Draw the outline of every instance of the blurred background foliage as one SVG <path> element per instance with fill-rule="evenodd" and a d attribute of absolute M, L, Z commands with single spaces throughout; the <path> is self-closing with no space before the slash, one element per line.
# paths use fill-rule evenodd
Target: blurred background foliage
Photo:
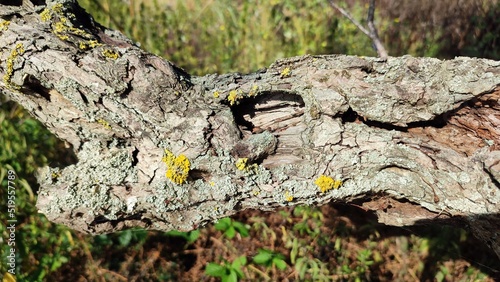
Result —
<path fill-rule="evenodd" d="M 415 229 L 399 229 L 377 225 L 376 221 L 345 206 L 303 207 L 284 209 L 271 215 L 257 212 L 243 213 L 224 223 L 228 226 L 239 226 L 229 233 L 213 226 L 190 232 L 149 232 L 142 230 L 130 230 L 114 234 L 90 237 L 49 222 L 35 207 L 37 186 L 34 176 L 36 169 L 46 165 L 63 167 L 76 161 L 68 148 L 21 108 L 1 94 L 0 99 L 0 207 L 6 207 L 7 170 L 12 169 L 17 173 L 17 268 L 19 281 L 120 281 L 209 280 L 213 277 L 237 277 L 249 280 L 277 280 L 288 279 L 323 281 L 334 280 L 357 281 L 381 280 L 490 281 L 499 274 L 498 259 L 488 250 L 482 247 L 464 230 L 441 226 Z M 327 0 L 183 0 L 105 0 L 79 0 L 80 4 L 103 25 L 121 31 L 148 51 L 168 59 L 193 74 L 202 75 L 209 73 L 250 72 L 267 66 L 279 58 L 308 54 L 329 54 L 338 53 L 365 56 L 376 56 L 370 40 L 350 22 L 330 7 Z M 379 0 L 376 12 L 376 23 L 382 40 L 390 55 L 430 56 L 445 59 L 457 56 L 473 56 L 500 60 L 500 3 L 496 0 Z M 366 17 L 368 1 L 337 1 L 362 23 Z M 3 223 L 0 227 L 0 252 L 3 260 L 9 248 L 5 241 L 8 233 Z M 211 264 L 211 273 L 202 272 L 207 263 Z M 3 262 L 0 266 L 0 276 L 7 271 Z M 4 224 L 8 216 L 2 211 L 0 218 Z"/>

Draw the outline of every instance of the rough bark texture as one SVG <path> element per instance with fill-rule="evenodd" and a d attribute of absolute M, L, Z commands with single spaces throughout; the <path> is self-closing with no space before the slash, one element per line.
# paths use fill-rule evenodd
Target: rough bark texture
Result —
<path fill-rule="evenodd" d="M 39 174 L 38 209 L 51 220 L 90 234 L 107 233 L 133 227 L 161 230 L 189 230 L 245 209 L 271 210 L 278 207 L 302 204 L 319 205 L 329 202 L 352 202 L 377 213 L 380 222 L 397 226 L 446 221 L 467 225 L 500 256 L 500 62 L 482 59 L 462 58 L 446 61 L 431 58 L 391 57 L 385 62 L 372 58 L 337 55 L 296 57 L 277 61 L 268 68 L 247 75 L 237 74 L 191 76 L 167 61 L 143 51 L 122 35 L 97 25 L 72 1 L 47 1 L 47 6 L 28 5 L 26 1 L 22 6 L 0 6 L 0 90 L 23 106 L 57 136 L 71 144 L 79 162 L 64 168 L 44 168 Z M 322 175 L 344 181 L 340 188 L 321 192 L 315 181 Z"/>

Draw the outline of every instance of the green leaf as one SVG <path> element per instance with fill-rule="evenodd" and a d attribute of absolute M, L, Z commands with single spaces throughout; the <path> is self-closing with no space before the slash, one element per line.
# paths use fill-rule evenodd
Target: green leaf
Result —
<path fill-rule="evenodd" d="M 242 266 L 246 265 L 247 261 L 247 260 L 246 256 L 239 256 L 241 257 L 236 258 L 231 265 L 231 267 L 236 268 L 240 268 Z"/>
<path fill-rule="evenodd" d="M 274 265 L 276 265 L 277 268 L 281 270 L 284 270 L 287 266 L 286 262 L 283 260 L 279 258 L 274 257 L 272 261 Z"/>
<path fill-rule="evenodd" d="M 205 269 L 205 273 L 210 276 L 217 277 L 222 277 L 226 275 L 226 267 L 215 263 L 210 262 L 206 267 Z"/>
<path fill-rule="evenodd" d="M 298 270 L 300 279 L 304 279 L 306 273 L 308 269 L 307 265 L 305 262 L 305 258 L 301 257 L 302 258 L 298 258 L 295 265 L 295 269 Z"/>
<path fill-rule="evenodd" d="M 183 232 L 175 230 L 172 230 L 167 232 L 166 233 L 167 236 L 182 237 L 185 238 L 186 236 L 186 232 Z"/>
<path fill-rule="evenodd" d="M 200 230 L 192 230 L 194 231 L 190 231 L 187 238 L 187 242 L 190 244 L 193 243 L 199 238 L 200 234 Z"/>
<path fill-rule="evenodd" d="M 229 226 L 229 228 L 223 233 L 230 239 L 234 238 L 235 234 L 236 236 L 236 231 L 234 227 L 233 226 Z"/>
<path fill-rule="evenodd" d="M 237 221 L 234 221 L 233 224 L 234 228 L 240 233 L 242 237 L 248 237 L 249 235 L 249 231 L 247 227 L 242 223 Z"/>
<path fill-rule="evenodd" d="M 195 230 L 187 232 L 183 232 L 175 230 L 171 230 L 173 231 L 166 232 L 166 233 L 167 236 L 171 236 L 180 237 L 186 240 L 188 244 L 190 244 L 196 241 L 200 234 L 200 232 L 199 230 Z"/>
<path fill-rule="evenodd" d="M 298 253 L 298 242 L 297 238 L 295 238 L 293 239 L 292 248 L 290 252 L 290 256 L 291 262 L 293 264 L 295 264 L 297 255 Z"/>
<path fill-rule="evenodd" d="M 55 257 L 50 268 L 51 271 L 55 271 L 57 269 L 65 263 L 69 261 L 67 257 L 63 256 L 59 256 Z"/>
<path fill-rule="evenodd" d="M 131 241 L 132 237 L 132 230 L 129 229 L 122 232 L 121 233 L 118 237 L 119 244 L 121 247 L 125 247 L 129 245 Z"/>
<path fill-rule="evenodd" d="M 228 217 L 227 217 L 219 220 L 215 225 L 216 230 L 223 231 L 227 230 L 231 225 L 231 219 Z"/>
<path fill-rule="evenodd" d="M 226 275 L 222 277 L 222 281 L 225 282 L 237 282 L 238 280 L 238 279 L 237 275 L 235 271 L 231 269 L 229 275 Z"/>
<path fill-rule="evenodd" d="M 241 256 L 237 258 L 236 258 L 231 265 L 231 268 L 235 271 L 236 271 L 238 278 L 243 278 L 244 276 L 244 274 L 242 270 L 241 269 L 242 266 L 246 265 L 247 261 L 247 259 L 245 256 Z"/>
<path fill-rule="evenodd" d="M 262 249 L 260 249 L 258 254 L 255 256 L 254 256 L 253 260 L 255 263 L 263 265 L 268 264 L 270 263 L 273 257 L 273 254 L 270 252 L 266 250 Z"/>

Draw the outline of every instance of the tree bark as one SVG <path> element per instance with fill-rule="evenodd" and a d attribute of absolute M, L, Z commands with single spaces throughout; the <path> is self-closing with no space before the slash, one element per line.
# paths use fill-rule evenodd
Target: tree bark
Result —
<path fill-rule="evenodd" d="M 190 230 L 245 209 L 273 210 L 279 207 L 297 205 L 320 205 L 330 202 L 351 202 L 376 213 L 380 222 L 397 226 L 443 222 L 468 226 L 500 256 L 500 63 L 490 60 L 462 57 L 446 61 L 431 58 L 391 57 L 385 62 L 373 58 L 339 55 L 305 56 L 279 60 L 269 67 L 250 74 L 192 76 L 169 62 L 142 50 L 121 34 L 98 25 L 73 1 L 47 1 L 46 5 L 0 6 L 0 88 L 3 93 L 23 106 L 59 138 L 71 144 L 79 162 L 63 168 L 44 168 L 37 174 L 40 187 L 37 206 L 50 220 L 89 234 L 107 233 L 134 227 L 159 230 Z"/>

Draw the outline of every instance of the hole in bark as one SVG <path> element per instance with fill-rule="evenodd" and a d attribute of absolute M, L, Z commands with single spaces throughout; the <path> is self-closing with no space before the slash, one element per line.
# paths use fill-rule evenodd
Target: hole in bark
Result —
<path fill-rule="evenodd" d="M 29 95 L 34 93 L 39 95 L 46 99 L 47 101 L 51 102 L 51 96 L 48 88 L 44 87 L 39 80 L 35 77 L 31 75 L 27 75 L 24 81 L 24 84 L 21 90 L 24 93 Z"/>
<path fill-rule="evenodd" d="M 266 130 L 272 132 L 281 131 L 293 126 L 297 123 L 297 118 L 303 115 L 303 109 L 305 104 L 301 96 L 295 94 L 282 91 L 262 92 L 258 97 L 245 98 L 239 101 L 239 104 L 232 106 L 231 108 L 235 121 L 244 135 L 261 133 Z"/>
<path fill-rule="evenodd" d="M 8 6 L 21 6 L 22 4 L 22 0 L 0 0 L 0 4 Z"/>
<path fill-rule="evenodd" d="M 408 126 L 400 126 L 389 123 L 386 123 L 367 119 L 359 114 L 351 108 L 349 107 L 347 111 L 341 115 L 342 123 L 361 122 L 369 126 L 389 130 L 394 130 L 398 131 L 405 132 L 412 128 L 422 128 L 426 127 L 441 128 L 446 126 L 450 113 L 444 113 L 435 117 L 434 119 L 426 121 L 411 122 L 406 125 Z"/>
<path fill-rule="evenodd" d="M 350 106 L 346 112 L 342 114 L 341 119 L 343 124 L 348 123 L 355 122 L 359 117 L 359 116 Z"/>
<path fill-rule="evenodd" d="M 368 74 L 372 73 L 374 70 L 372 66 L 370 65 L 366 65 L 361 67 L 361 71 L 362 71 Z"/>
<path fill-rule="evenodd" d="M 110 220 L 105 217 L 105 216 L 100 215 L 96 217 L 89 225 L 90 226 L 94 226 L 98 224 L 110 221 Z"/>
<path fill-rule="evenodd" d="M 490 179 L 495 186 L 500 190 L 500 184 L 495 178 L 490 171 L 489 171 L 485 169 L 482 170 L 490 177 Z"/>
<path fill-rule="evenodd" d="M 46 1 L 42 0 L 29 0 L 35 5 L 46 5 Z"/>
<path fill-rule="evenodd" d="M 189 172 L 189 175 L 192 180 L 204 179 L 203 180 L 207 181 L 210 179 L 211 175 L 208 171 L 196 169 L 194 169 Z"/>
<path fill-rule="evenodd" d="M 88 100 L 85 95 L 86 94 L 82 93 L 78 88 L 78 91 L 80 95 L 80 96 L 85 104 L 88 105 Z"/>
<path fill-rule="evenodd" d="M 137 157 L 139 152 L 136 148 L 132 153 L 132 160 L 133 158 L 132 166 L 136 167 L 134 166 L 136 166 L 138 162 L 138 158 Z"/>

